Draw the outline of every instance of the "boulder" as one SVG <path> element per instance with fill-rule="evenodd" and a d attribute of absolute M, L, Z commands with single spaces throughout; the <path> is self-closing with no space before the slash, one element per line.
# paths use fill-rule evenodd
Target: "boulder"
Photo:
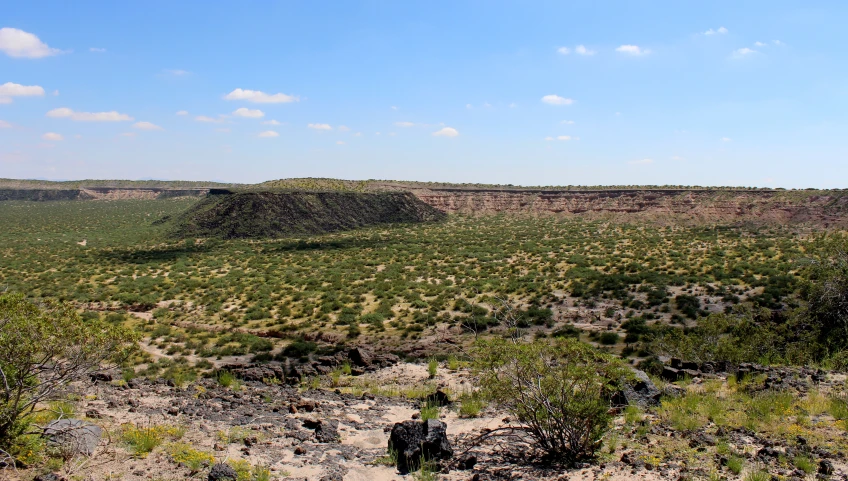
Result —
<path fill-rule="evenodd" d="M 681 380 L 684 376 L 683 372 L 679 369 L 674 367 L 664 366 L 663 370 L 661 375 L 662 379 L 668 382 L 675 382 Z"/>
<path fill-rule="evenodd" d="M 453 455 L 453 451 L 446 434 L 446 424 L 436 419 L 431 419 L 421 422 L 410 420 L 395 424 L 391 431 L 389 442 L 389 449 L 397 452 L 397 468 L 401 473 L 405 474 L 418 469 L 422 458 L 427 461 L 450 459 Z"/>
<path fill-rule="evenodd" d="M 208 481 L 237 481 L 238 475 L 236 471 L 230 466 L 226 464 L 222 463 L 218 463 L 213 465 L 209 473 L 208 477 Z"/>
<path fill-rule="evenodd" d="M 233 364 L 222 366 L 221 370 L 228 371 L 236 377 L 245 381 L 254 381 L 261 382 L 267 379 L 276 379 L 281 381 L 285 379 L 285 373 L 283 367 L 276 365 L 254 364 Z"/>
<path fill-rule="evenodd" d="M 427 396 L 425 400 L 428 405 L 442 407 L 447 406 L 451 404 L 451 402 L 448 395 L 440 389 L 437 389 L 434 393 Z"/>
<path fill-rule="evenodd" d="M 646 373 L 640 370 L 634 370 L 634 379 L 622 382 L 622 389 L 613 397 L 613 403 L 620 406 L 625 405 L 634 405 L 643 409 L 659 404 L 662 393 L 651 380 Z"/>
<path fill-rule="evenodd" d="M 348 356 L 350 360 L 353 365 L 365 368 L 371 367 L 373 360 L 372 354 L 368 351 L 364 349 L 359 347 L 355 347 L 349 351 Z"/>
<path fill-rule="evenodd" d="M 83 455 L 91 456 L 101 441 L 102 429 L 98 426 L 86 422 L 79 419 L 68 418 L 53 421 L 46 426 L 43 432 L 43 436 L 47 439 L 49 443 L 57 447 L 64 453 L 70 455 L 85 454 Z"/>

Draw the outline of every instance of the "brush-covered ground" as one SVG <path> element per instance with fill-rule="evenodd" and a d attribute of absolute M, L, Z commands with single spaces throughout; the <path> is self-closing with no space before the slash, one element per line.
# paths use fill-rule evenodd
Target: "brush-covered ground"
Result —
<path fill-rule="evenodd" d="M 662 227 L 548 218 L 450 216 L 444 223 L 371 228 L 327 235 L 266 240 L 167 239 L 167 226 L 154 224 L 163 217 L 178 215 L 196 203 L 196 198 L 152 201 L 125 200 L 89 202 L 4 202 L 0 214 L 0 287 L 35 298 L 55 298 L 73 302 L 89 316 L 102 316 L 143 330 L 150 355 L 166 369 L 171 362 L 203 365 L 232 356 L 257 355 L 273 358 L 295 340 L 332 344 L 377 343 L 385 350 L 417 356 L 439 354 L 441 341 L 471 338 L 470 333 L 499 327 L 494 313 L 504 301 L 520 307 L 521 324 L 543 334 L 576 336 L 628 356 L 639 355 L 639 331 L 626 325 L 668 323 L 690 327 L 700 315 L 724 311 L 741 302 L 780 310 L 794 305 L 788 296 L 796 289 L 798 269 L 812 234 L 779 228 L 705 227 Z M 152 363 L 148 374 L 159 374 Z"/>
<path fill-rule="evenodd" d="M 660 406 L 618 410 L 595 463 L 569 468 L 542 462 L 538 453 L 511 438 L 484 435 L 511 425 L 512 419 L 475 397 L 475 380 L 463 362 L 455 359 L 433 365 L 402 363 L 359 376 L 346 375 L 344 368 L 293 387 L 271 382 L 244 382 L 227 375 L 180 384 L 143 378 L 115 380 L 72 389 L 67 402 L 57 403 L 41 422 L 57 416 L 82 418 L 103 428 L 106 434 L 92 456 L 66 455 L 48 446 L 33 446 L 32 468 L 1 471 L 10 480 L 28 480 L 48 471 L 70 480 L 158 480 L 206 479 L 213 463 L 222 462 L 233 466 L 242 480 L 344 480 L 348 481 L 419 480 L 567 480 L 758 480 L 845 479 L 848 474 L 848 403 L 845 396 L 845 375 L 811 376 L 803 370 L 778 371 L 787 386 L 782 389 L 766 389 L 768 373 L 737 382 L 734 376 L 686 379 L 671 388 L 656 379 L 663 391 L 675 393 L 664 398 Z M 387 449 L 390 428 L 395 422 L 424 417 L 444 420 L 456 456 L 439 471 L 425 469 L 401 477 Z M 453 403 L 437 409 L 420 401 L 438 388 L 449 394 Z"/>
<path fill-rule="evenodd" d="M 846 476 L 848 406 L 844 374 L 806 369 L 775 371 L 737 381 L 734 375 L 712 374 L 678 381 L 659 406 L 619 410 L 596 463 L 571 469 L 545 465 L 532 451 L 508 438 L 480 436 L 514 422 L 475 395 L 477 382 L 463 360 L 464 348 L 478 336 L 499 335 L 514 327 L 524 329 L 527 338 L 576 337 L 632 362 L 653 361 L 656 333 L 668 326 L 709 339 L 696 329 L 706 315 L 724 312 L 749 312 L 753 319 L 781 323 L 796 307 L 804 263 L 819 233 L 779 227 L 638 225 L 564 218 L 450 216 L 438 224 L 381 226 L 327 235 L 260 240 L 172 239 L 160 219 L 187 211 L 198 199 L 79 202 L 3 202 L 0 211 L 0 288 L 36 299 L 58 299 L 73 303 L 85 318 L 100 318 L 139 332 L 141 349 L 111 380 L 74 388 L 51 412 L 85 417 L 109 434 L 92 457 L 69 457 L 34 444 L 30 468 L 0 473 L 29 481 L 42 471 L 58 472 L 68 479 L 205 479 L 213 461 L 230 462 L 244 480 L 287 479 L 366 480 L 401 479 L 386 452 L 391 424 L 416 416 L 443 418 L 460 461 L 472 453 L 478 462 L 469 470 L 455 463 L 442 473 L 418 471 L 413 479 L 743 479 L 747 481 Z M 366 374 L 345 367 L 305 370 L 301 386 L 287 386 L 278 380 L 238 381 L 225 367 L 239 361 L 294 368 L 313 366 L 354 346 L 366 346 L 407 360 Z M 440 387 L 455 402 L 436 411 L 420 401 Z M 774 376 L 787 381 L 774 389 Z M 431 358 L 429 367 L 413 361 Z"/>

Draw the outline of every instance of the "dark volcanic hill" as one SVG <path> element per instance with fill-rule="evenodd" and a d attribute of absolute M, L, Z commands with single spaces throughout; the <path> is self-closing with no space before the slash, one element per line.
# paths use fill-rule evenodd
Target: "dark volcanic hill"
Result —
<path fill-rule="evenodd" d="M 435 222 L 444 219 L 446 215 L 407 192 L 302 192 L 292 191 L 282 192 L 264 191 L 232 192 L 225 190 L 212 190 L 209 196 L 172 221 L 171 234 L 180 237 L 263 238 L 302 234 L 318 234 L 383 224 Z"/>

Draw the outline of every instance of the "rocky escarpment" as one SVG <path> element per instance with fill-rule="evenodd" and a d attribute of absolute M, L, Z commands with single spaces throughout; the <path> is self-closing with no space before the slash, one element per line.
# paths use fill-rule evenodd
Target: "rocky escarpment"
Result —
<path fill-rule="evenodd" d="M 183 189 L 161 188 L 93 187 L 89 188 L 61 189 L 0 188 L 0 201 L 61 201 L 134 199 L 145 200 L 164 199 L 180 197 L 201 197 L 208 193 L 210 189 L 193 189 L 189 188 Z"/>
<path fill-rule="evenodd" d="M 445 218 L 445 214 L 406 192 L 330 192 L 254 191 L 232 192 L 225 190 L 213 190 L 209 196 L 173 221 L 172 234 L 177 237 L 191 236 L 229 238 L 263 238 L 302 234 L 320 234 L 382 224 L 435 222 Z"/>
<path fill-rule="evenodd" d="M 549 190 L 441 188 L 437 189 L 414 189 L 413 193 L 424 202 L 444 212 L 476 215 L 483 214 L 564 215 L 596 218 L 683 221 L 710 223 L 717 222 L 804 223 L 822 226 L 848 226 L 848 193 L 841 191 L 803 191 L 710 189 L 696 190 L 660 189 L 608 190 Z"/>

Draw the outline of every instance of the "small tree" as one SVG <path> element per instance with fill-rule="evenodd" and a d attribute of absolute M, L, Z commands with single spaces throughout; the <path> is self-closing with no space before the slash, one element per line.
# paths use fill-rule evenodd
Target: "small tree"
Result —
<path fill-rule="evenodd" d="M 573 339 L 540 340 L 530 343 L 501 339 L 477 340 L 472 352 L 480 382 L 481 392 L 489 400 L 505 409 L 521 423 L 519 430 L 529 435 L 530 441 L 544 451 L 550 459 L 572 464 L 576 462 L 593 458 L 610 426 L 609 401 L 619 382 L 629 372 L 621 363 L 585 344 Z"/>
<path fill-rule="evenodd" d="M 26 417 L 42 407 L 45 402 L 58 399 L 64 386 L 72 382 L 86 379 L 90 374 L 107 367 L 134 346 L 134 336 L 121 328 L 98 320 L 83 320 L 70 304 L 48 302 L 38 305 L 17 294 L 0 295 L 0 450 L 14 457 L 15 439 L 26 431 Z"/>

